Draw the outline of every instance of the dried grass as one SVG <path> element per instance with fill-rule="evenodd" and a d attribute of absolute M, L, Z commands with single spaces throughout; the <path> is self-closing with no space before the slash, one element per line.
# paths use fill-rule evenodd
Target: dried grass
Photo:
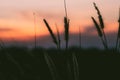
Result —
<path fill-rule="evenodd" d="M 96 3 L 93 3 L 94 6 L 96 10 L 98 15 L 98 19 L 99 19 L 99 24 L 97 23 L 97 21 L 93 18 L 92 19 L 96 27 L 99 35 L 103 39 L 101 39 L 103 43 L 103 45 L 104 45 L 105 49 L 108 49 L 107 39 L 104 31 L 104 22 L 102 16 L 98 7 L 96 6 Z M 100 25 L 99 25 L 100 24 Z"/>
<path fill-rule="evenodd" d="M 118 32 L 116 44 L 116 50 L 118 51 L 120 47 L 120 7 L 119 9 L 119 17 L 118 24 L 119 22 Z"/>
<path fill-rule="evenodd" d="M 44 23 L 45 23 L 48 30 L 53 40 L 53 41 L 56 45 L 57 47 L 58 45 L 58 43 L 54 33 L 53 32 L 47 21 L 44 19 L 43 18 Z"/>

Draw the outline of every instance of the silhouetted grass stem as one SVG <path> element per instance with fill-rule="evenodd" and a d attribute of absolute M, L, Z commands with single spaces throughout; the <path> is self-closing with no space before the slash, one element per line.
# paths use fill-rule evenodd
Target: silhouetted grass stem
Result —
<path fill-rule="evenodd" d="M 57 23 L 56 25 L 55 23 L 57 32 L 58 44 L 58 49 L 61 49 L 61 42 L 59 29 L 58 30 Z"/>
<path fill-rule="evenodd" d="M 53 32 L 48 23 L 45 19 L 43 19 L 44 23 L 45 23 L 48 30 L 53 40 L 53 41 L 56 45 L 58 48 L 58 43 L 56 38 Z"/>
<path fill-rule="evenodd" d="M 119 41 L 120 37 L 120 7 L 119 9 L 119 18 L 118 22 L 119 24 L 118 31 L 116 44 L 116 49 L 115 47 L 116 51 L 118 51 L 120 43 L 120 39 Z"/>

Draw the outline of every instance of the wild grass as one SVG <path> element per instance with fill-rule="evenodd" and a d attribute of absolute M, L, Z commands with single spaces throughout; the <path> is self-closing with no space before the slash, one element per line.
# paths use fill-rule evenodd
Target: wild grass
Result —
<path fill-rule="evenodd" d="M 67 61 L 66 65 L 67 63 L 67 74 L 68 80 L 72 80 L 73 78 L 72 71 L 72 67 L 70 63 L 71 63 L 69 59 L 69 58 L 68 56 L 66 63 Z"/>
<path fill-rule="evenodd" d="M 96 20 L 92 17 L 91 17 L 96 27 L 98 34 L 99 38 L 100 37 L 103 44 L 106 49 L 107 49 L 107 47 L 105 43 L 103 38 L 103 34 Z"/>
<path fill-rule="evenodd" d="M 69 34 L 69 26 L 70 20 L 68 19 L 67 10 L 66 4 L 66 0 L 64 0 L 65 16 L 64 19 L 64 36 L 65 34 L 64 38 L 65 36 L 66 46 L 66 51 L 68 48 Z M 50 34 L 52 38 L 54 43 L 55 43 L 58 49 L 62 48 L 61 47 L 61 43 L 59 29 L 58 31 L 57 25 L 55 25 L 56 27 L 57 33 L 57 37 L 56 37 L 48 23 L 44 18 L 43 20 L 46 26 L 47 27 Z"/>
<path fill-rule="evenodd" d="M 81 28 L 79 26 L 79 47 L 82 48 L 82 37 Z"/>
<path fill-rule="evenodd" d="M 66 17 L 64 17 L 64 23 L 65 35 L 66 47 L 66 49 L 68 49 L 68 45 L 69 37 L 69 19 Z"/>
<path fill-rule="evenodd" d="M 61 43 L 60 34 L 57 24 L 55 24 L 57 32 L 57 36 L 58 42 L 58 49 L 61 49 Z"/>
<path fill-rule="evenodd" d="M 24 74 L 24 71 L 20 64 L 8 53 L 6 52 L 7 59 L 11 62 L 18 68 L 20 75 L 21 76 L 25 75 Z"/>
<path fill-rule="evenodd" d="M 58 73 L 54 62 L 51 57 L 50 57 L 48 53 L 44 53 L 44 57 L 49 69 L 52 76 L 53 80 L 59 80 Z"/>
<path fill-rule="evenodd" d="M 77 58 L 74 52 L 72 55 L 73 66 L 74 76 L 74 80 L 79 80 L 79 76 L 80 78 L 79 73 L 79 67 Z"/>
<path fill-rule="evenodd" d="M 116 50 L 118 51 L 120 47 L 120 7 L 119 9 L 119 17 L 118 24 L 119 22 L 118 32 L 116 44 Z"/>
<path fill-rule="evenodd" d="M 67 9 L 66 0 L 64 0 L 64 6 L 65 12 L 65 16 L 68 17 L 67 13 Z"/>
<path fill-rule="evenodd" d="M 96 26 L 99 37 L 101 37 L 101 39 L 105 49 L 108 49 L 107 39 L 104 31 L 104 22 L 101 14 L 99 9 L 96 5 L 96 3 L 93 3 L 94 6 L 97 12 L 99 21 L 99 25 L 96 20 L 92 17 L 93 22 L 95 25 Z"/>
<path fill-rule="evenodd" d="M 58 42 L 56 37 L 48 23 L 44 18 L 43 20 L 52 38 L 54 43 L 55 43 L 58 48 Z"/>
<path fill-rule="evenodd" d="M 19 49 L 11 48 L 10 49 L 4 48 L 4 47 L 1 43 L 0 45 L 1 49 L 0 50 L 0 67 L 2 66 L 1 70 L 0 71 L 0 78 L 2 80 L 28 80 L 35 80 L 33 79 L 40 80 L 87 80 L 92 79 L 92 80 L 97 76 L 97 79 L 94 79 L 97 80 L 99 77 L 102 80 L 103 80 L 105 76 L 108 80 L 109 78 L 110 77 L 114 77 L 112 76 L 116 73 L 115 70 L 119 72 L 118 70 L 119 68 L 120 54 L 111 49 L 112 50 L 103 50 L 105 51 L 93 49 L 88 50 L 83 50 L 78 48 L 69 48 L 68 50 L 69 32 L 69 22 L 70 20 L 68 18 L 66 5 L 66 1 L 64 0 L 65 13 L 64 22 L 65 35 L 66 47 L 67 50 L 62 50 L 50 49 L 51 50 L 42 49 L 44 50 L 38 49 L 38 52 L 36 49 L 32 51 L 24 51 L 23 49 Z M 99 38 L 100 37 L 105 49 L 108 49 L 108 46 L 106 36 L 104 30 L 104 22 L 101 14 L 98 8 L 95 3 L 93 3 L 98 15 L 99 23 L 96 21 L 94 17 L 91 17 L 94 24 L 97 30 Z M 57 38 L 55 35 L 50 26 L 46 20 L 47 19 L 43 19 L 44 22 L 52 38 L 54 43 L 57 47 L 59 49 L 61 48 L 61 44 L 60 33 L 58 28 L 56 24 L 57 36 Z M 117 47 L 115 48 L 118 50 L 120 46 L 120 21 L 120 9 L 119 12 L 119 21 L 118 19 L 119 26 L 116 44 Z M 81 49 L 81 31 L 79 28 L 79 35 L 80 47 Z M 36 47 L 36 27 L 35 29 L 35 49 Z M 115 57 L 115 59 L 108 57 L 110 56 Z M 117 74 L 118 74 L 118 78 L 119 76 L 118 72 L 115 76 L 114 79 L 115 79 Z M 17 71 L 13 68 L 17 68 Z M 3 76 L 6 76 L 3 78 L 1 78 Z M 113 64 L 113 66 L 110 65 Z M 8 67 L 9 69 L 9 70 L 7 69 Z M 111 71 L 112 69 L 113 71 L 113 72 Z M 106 73 L 103 72 L 107 71 L 106 72 Z M 101 76 L 101 74 L 102 75 L 102 79 Z M 109 77 L 106 77 L 108 75 Z M 7 77 L 8 77 L 10 78 L 8 79 Z M 49 78 L 52 77 L 52 79 Z M 101 73 L 99 72 L 102 72 L 102 74 Z M 39 79 L 37 78 L 40 77 Z M 49 73 L 50 71 L 50 75 Z"/>
<path fill-rule="evenodd" d="M 41 49 L 36 51 L 27 51 L 27 48 L 25 52 L 24 49 L 17 49 L 13 48 L 7 49 L 6 47 L 5 52 L 6 50 L 10 53 L 9 54 L 1 53 L 1 49 L 0 52 L 0 68 L 1 66 L 0 73 L 0 80 L 12 80 L 16 79 L 14 80 L 35 80 L 33 79 L 38 80 L 85 80 L 92 79 L 96 80 L 95 77 L 95 76 L 101 78 L 101 80 L 104 80 L 105 76 L 108 80 L 109 79 L 114 76 L 115 78 L 117 77 L 118 79 L 119 75 L 120 74 L 116 73 L 116 71 L 119 72 L 120 70 L 119 68 L 120 54 L 113 51 L 112 50 L 108 51 L 102 50 L 104 51 L 93 49 L 87 50 L 89 49 L 84 50 L 78 49 L 80 48 L 76 48 L 73 50 L 69 49 L 66 51 L 67 50 L 63 50 L 59 51 L 58 49 L 49 50 L 45 50 L 47 49 L 41 51 Z M 31 54 L 34 56 L 29 56 L 29 54 Z M 118 74 L 118 76 L 116 75 Z M 8 78 L 9 76 L 9 79 Z"/>
<path fill-rule="evenodd" d="M 66 49 L 68 49 L 68 45 L 69 37 L 69 26 L 70 20 L 68 19 L 67 8 L 66 4 L 66 0 L 64 0 L 64 4 L 65 12 L 64 22 L 64 26 L 65 32 L 64 30 L 65 35 L 66 47 Z"/>
<path fill-rule="evenodd" d="M 33 12 L 34 20 L 34 34 L 35 44 L 34 42 L 35 46 L 35 50 L 37 46 L 37 42 L 36 39 L 37 41 L 36 30 L 36 16 L 35 12 Z"/>

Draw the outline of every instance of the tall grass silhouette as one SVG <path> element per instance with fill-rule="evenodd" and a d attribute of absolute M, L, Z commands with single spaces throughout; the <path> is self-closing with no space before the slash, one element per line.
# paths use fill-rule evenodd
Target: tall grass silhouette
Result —
<path fill-rule="evenodd" d="M 66 49 L 68 49 L 68 45 L 69 37 L 69 24 L 70 20 L 68 18 L 67 11 L 66 0 L 64 0 L 64 4 L 65 12 L 64 23 L 65 35 L 66 47 Z"/>
<path fill-rule="evenodd" d="M 34 35 L 35 39 L 34 37 L 35 41 L 35 44 L 34 42 L 35 46 L 35 50 L 37 45 L 36 39 L 37 41 L 36 37 L 37 39 L 36 34 L 36 17 L 35 12 L 33 12 L 34 20 Z"/>
<path fill-rule="evenodd" d="M 79 26 L 79 47 L 82 48 L 82 38 L 81 35 L 82 37 L 81 29 Z"/>
<path fill-rule="evenodd" d="M 107 47 L 105 43 L 103 38 L 103 34 L 96 20 L 92 17 L 91 17 L 96 27 L 99 37 L 100 37 L 103 44 L 106 49 Z"/>
<path fill-rule="evenodd" d="M 64 19 L 64 35 L 66 43 L 66 49 L 68 49 L 69 33 L 69 24 L 70 20 L 68 18 L 67 13 L 66 0 L 64 0 L 65 16 Z M 48 23 L 44 18 L 43 20 L 46 26 L 47 27 L 50 34 L 53 40 L 53 41 L 56 45 L 59 50 L 60 48 L 61 41 L 60 38 L 60 34 L 58 29 L 56 25 L 57 35 L 57 39 L 56 37 Z"/>
<path fill-rule="evenodd" d="M 118 51 L 120 47 L 120 7 L 119 9 L 119 17 L 118 24 L 119 22 L 118 32 L 116 44 L 116 50 Z"/>
<path fill-rule="evenodd" d="M 93 3 L 94 6 L 97 12 L 99 21 L 99 25 L 97 22 L 94 18 L 95 17 L 91 17 L 93 21 L 94 25 L 95 24 L 98 34 L 101 39 L 105 49 L 109 49 L 108 48 L 107 40 L 104 30 L 105 25 L 104 27 L 104 22 L 101 14 L 99 9 L 96 4 L 97 3 Z"/>
<path fill-rule="evenodd" d="M 14 52 L 14 48 L 8 52 L 9 49 L 6 48 L 5 50 L 3 41 L 0 41 L 0 47 L 5 51 L 2 54 L 1 48 L 0 50 L 0 67 L 2 66 L 6 68 L 2 70 L 2 68 L 1 68 L 0 73 L 0 80 L 83 80 L 93 79 L 98 80 L 94 77 L 97 76 L 98 78 L 102 77 L 102 79 L 105 79 L 104 77 L 106 77 L 106 79 L 113 77 L 114 76 L 114 78 L 118 75 L 119 78 L 119 74 L 114 71 L 118 71 L 119 67 L 119 59 L 120 54 L 114 53 L 112 50 L 104 51 L 92 49 L 92 50 L 85 49 L 87 50 L 78 49 L 74 50 L 71 48 L 72 49 L 68 49 L 69 35 L 69 22 L 70 20 L 68 18 L 66 5 L 66 1 L 64 0 L 65 13 L 64 22 L 64 27 L 65 31 L 63 32 L 65 33 L 64 35 L 66 43 L 66 50 L 59 50 L 54 49 L 50 50 L 43 49 L 33 51 L 25 49 L 20 49 L 20 53 L 18 52 L 19 50 L 15 50 Z M 105 49 L 108 49 L 108 46 L 106 36 L 104 30 L 104 22 L 101 14 L 98 8 L 95 3 L 93 3 L 98 15 L 99 23 L 97 21 L 94 17 L 91 17 L 92 20 L 97 30 L 99 36 Z M 43 21 L 49 32 L 54 43 L 57 47 L 59 49 L 61 48 L 61 42 L 59 29 L 57 26 L 57 24 L 55 24 L 57 33 L 57 38 L 53 31 L 46 19 L 43 19 Z M 116 44 L 116 49 L 119 50 L 120 46 L 120 8 L 119 11 L 119 21 L 118 19 L 119 26 Z M 36 28 L 35 17 L 35 13 L 33 13 L 34 17 L 34 21 L 35 27 L 34 25 L 35 35 L 35 49 L 36 47 Z M 80 49 L 81 47 L 81 30 L 79 26 L 79 34 Z M 109 56 L 113 55 L 116 56 L 117 59 L 107 58 Z M 11 75 L 15 76 L 17 78 L 13 78 L 11 79 Z M 1 78 L 4 75 L 5 78 L 1 79 Z M 11 71 L 10 73 L 8 70 L 9 68 Z M 12 68 L 14 67 L 18 68 L 16 69 Z M 51 78 L 52 76 L 52 79 L 48 79 Z M 15 53 L 15 54 L 12 53 L 16 52 Z M 113 64 L 113 66 L 110 65 Z M 13 65 L 12 66 L 12 67 L 9 66 Z M 114 75 L 112 74 L 115 74 L 115 77 Z M 101 74 L 102 71 L 102 76 Z"/>
<path fill-rule="evenodd" d="M 47 64 L 51 74 L 53 80 L 58 80 L 59 79 L 58 76 L 58 72 L 57 72 L 55 64 L 53 60 L 48 54 L 49 53 L 44 53 L 44 56 L 46 63 Z"/>
<path fill-rule="evenodd" d="M 57 36 L 58 44 L 58 48 L 61 49 L 61 43 L 60 34 L 57 24 L 55 24 L 57 32 Z"/>
<path fill-rule="evenodd" d="M 75 54 L 73 52 L 72 56 L 73 66 L 74 80 L 79 80 L 79 67 L 77 58 Z"/>
<path fill-rule="evenodd" d="M 54 43 L 55 43 L 57 47 L 58 49 L 58 42 L 56 37 L 48 23 L 44 18 L 43 20 L 52 38 Z"/>

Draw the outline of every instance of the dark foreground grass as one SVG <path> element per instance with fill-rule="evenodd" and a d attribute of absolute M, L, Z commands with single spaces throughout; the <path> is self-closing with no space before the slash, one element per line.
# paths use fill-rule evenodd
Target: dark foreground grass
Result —
<path fill-rule="evenodd" d="M 82 80 L 108 80 L 110 79 L 115 80 L 120 79 L 119 74 L 120 76 L 120 54 L 116 52 L 113 50 L 103 51 L 105 50 L 91 49 L 86 49 L 72 48 L 66 51 L 65 50 L 47 49 L 49 50 L 43 49 L 37 49 L 29 50 L 26 48 L 21 48 L 11 47 L 9 48 L 5 48 L 0 50 L 0 80 L 53 80 L 55 70 L 56 72 L 56 74 L 54 79 L 59 80 L 77 80 L 77 79 Z M 78 76 L 76 76 L 80 78 L 75 78 L 74 72 L 75 68 L 73 65 L 75 65 L 75 62 L 72 61 L 73 57 L 73 53 L 76 57 L 76 58 L 78 66 L 77 72 L 79 72 Z M 50 65 L 47 64 L 45 59 L 45 54 L 50 57 L 49 58 L 48 60 L 52 60 L 54 65 L 54 66 L 50 64 Z M 52 68 L 53 70 L 52 74 L 51 75 Z M 69 66 L 68 68 L 68 64 L 69 62 Z M 51 66 L 51 71 L 50 69 Z"/>

